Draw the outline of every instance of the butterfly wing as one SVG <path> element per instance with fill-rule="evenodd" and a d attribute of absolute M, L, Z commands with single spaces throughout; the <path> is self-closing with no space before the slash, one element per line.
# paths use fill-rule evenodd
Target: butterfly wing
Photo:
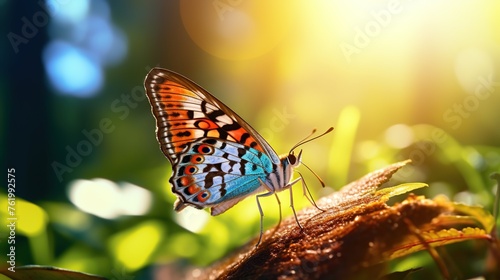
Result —
<path fill-rule="evenodd" d="M 146 77 L 145 82 L 146 93 L 152 106 L 152 110 L 157 122 L 157 138 L 163 152 L 173 164 L 177 163 L 178 157 L 186 146 L 195 139 L 206 137 L 211 137 L 243 144 L 249 146 L 267 154 L 275 164 L 279 164 L 280 160 L 277 154 L 261 135 L 239 116 L 207 91 L 190 80 L 177 73 L 161 68 L 153 68 Z"/>
<path fill-rule="evenodd" d="M 216 215 L 222 213 L 248 195 L 261 189 L 259 179 L 264 181 L 268 174 L 274 171 L 275 166 L 280 164 L 280 159 L 274 150 L 251 126 L 224 104 L 198 85 L 183 76 L 162 68 L 153 68 L 146 77 L 145 84 L 147 96 L 152 106 L 152 112 L 156 119 L 157 129 L 156 133 L 161 149 L 171 162 L 173 169 L 173 174 L 170 180 L 173 192 L 177 194 L 179 198 L 175 207 L 176 211 L 182 210 L 187 204 L 200 208 L 212 205 L 212 214 Z"/>
<path fill-rule="evenodd" d="M 211 206 L 213 215 L 220 214 L 248 195 L 259 190 L 260 182 L 265 180 L 269 173 L 273 172 L 273 165 L 268 157 L 256 149 L 233 142 L 224 141 L 213 138 L 206 138 L 191 143 L 183 154 L 179 156 L 179 163 L 173 169 L 173 174 L 170 180 L 173 186 L 173 191 L 180 197 L 175 208 L 179 211 L 187 204 L 200 208 Z"/>

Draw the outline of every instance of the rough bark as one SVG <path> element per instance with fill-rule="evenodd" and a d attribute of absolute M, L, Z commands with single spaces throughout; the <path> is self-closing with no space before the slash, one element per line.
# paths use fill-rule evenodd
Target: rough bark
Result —
<path fill-rule="evenodd" d="M 386 273 L 383 262 L 398 256 L 418 250 L 423 250 L 426 244 L 422 245 L 418 238 L 414 238 L 413 245 L 407 247 L 408 238 L 415 237 L 415 229 L 427 228 L 438 229 L 436 225 L 432 226 L 433 219 L 453 210 L 449 204 L 410 195 L 402 202 L 390 207 L 385 203 L 392 194 L 376 191 L 382 184 L 387 182 L 396 171 L 406 165 L 410 161 L 403 161 L 373 172 L 341 189 L 339 191 L 316 202 L 323 212 L 312 206 L 296 213 L 305 231 L 300 230 L 293 216 L 283 221 L 279 226 L 264 233 L 261 244 L 255 248 L 257 238 L 224 260 L 217 263 L 199 275 L 204 279 L 376 279 Z M 479 238 L 487 238 L 487 235 L 478 234 Z M 415 247 L 419 242 L 422 248 Z"/>

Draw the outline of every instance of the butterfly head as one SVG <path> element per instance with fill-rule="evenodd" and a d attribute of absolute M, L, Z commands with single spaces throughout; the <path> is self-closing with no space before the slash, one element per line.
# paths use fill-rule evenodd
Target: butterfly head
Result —
<path fill-rule="evenodd" d="M 295 156 L 293 149 L 286 157 L 287 161 L 290 166 L 295 168 L 299 166 L 301 163 L 302 155 L 302 151 L 301 149 L 297 156 L 296 154 Z"/>

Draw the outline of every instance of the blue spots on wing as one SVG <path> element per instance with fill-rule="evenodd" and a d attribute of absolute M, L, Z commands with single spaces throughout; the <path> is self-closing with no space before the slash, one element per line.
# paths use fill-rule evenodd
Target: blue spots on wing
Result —
<path fill-rule="evenodd" d="M 174 168 L 174 178 L 181 178 L 186 175 L 190 177 L 190 184 L 210 192 L 210 196 L 202 203 L 196 199 L 196 195 L 186 195 L 193 193 L 182 191 L 191 185 L 181 185 L 179 180 L 172 180 L 174 186 L 173 189 L 177 194 L 182 196 L 188 201 L 202 207 L 219 203 L 227 200 L 246 195 L 255 191 L 259 188 L 260 184 L 259 178 L 263 182 L 273 170 L 273 165 L 269 157 L 263 153 L 253 148 L 236 143 L 219 140 L 214 141 L 210 138 L 211 142 L 201 141 L 191 143 L 179 162 Z M 200 153 L 198 150 L 201 142 L 212 149 L 210 154 L 206 154 L 200 157 Z M 197 172 L 191 173 L 192 170 Z"/>

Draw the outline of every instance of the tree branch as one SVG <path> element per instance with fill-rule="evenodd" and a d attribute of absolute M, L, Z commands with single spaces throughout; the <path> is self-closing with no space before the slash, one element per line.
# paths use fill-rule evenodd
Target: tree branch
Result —
<path fill-rule="evenodd" d="M 451 204 L 440 200 L 436 201 L 410 195 L 403 202 L 390 207 L 385 203 L 391 196 L 418 188 L 414 185 L 377 190 L 382 184 L 387 182 L 397 170 L 410 162 L 404 161 L 389 166 L 369 174 L 327 197 L 320 199 L 317 204 L 325 213 L 311 206 L 296 213 L 305 231 L 300 230 L 293 217 L 286 219 L 279 226 L 264 233 L 261 244 L 255 248 L 257 238 L 224 260 L 219 262 L 206 270 L 201 277 L 209 279 L 352 279 L 360 277 L 374 279 L 385 274 L 383 262 L 415 251 L 425 249 L 415 236 L 415 229 L 438 229 L 437 225 L 432 224 L 433 219 L 454 210 Z M 468 238 L 489 238 L 486 234 L 479 233 Z M 424 236 L 424 242 L 433 242 L 432 238 Z"/>

